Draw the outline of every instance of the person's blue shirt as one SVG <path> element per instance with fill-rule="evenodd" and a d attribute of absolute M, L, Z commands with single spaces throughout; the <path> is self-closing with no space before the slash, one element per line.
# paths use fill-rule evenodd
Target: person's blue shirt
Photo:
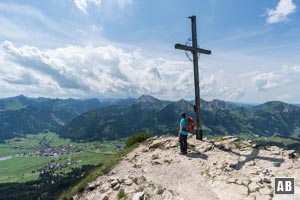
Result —
<path fill-rule="evenodd" d="M 186 125 L 186 121 L 183 117 L 180 121 L 180 127 L 181 125 L 183 129 L 187 126 Z M 188 135 L 188 132 L 184 130 L 183 130 L 182 130 L 180 134 L 184 135 Z"/>

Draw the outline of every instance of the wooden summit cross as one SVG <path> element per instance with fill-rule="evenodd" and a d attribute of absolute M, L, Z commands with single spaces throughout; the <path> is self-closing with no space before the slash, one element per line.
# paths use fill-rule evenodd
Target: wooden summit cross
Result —
<path fill-rule="evenodd" d="M 195 100 L 196 104 L 194 108 L 196 113 L 196 126 L 197 124 L 196 137 L 197 139 L 202 140 L 203 135 L 202 134 L 201 118 L 200 109 L 200 96 L 199 79 L 198 60 L 198 53 L 206 54 L 208 55 L 212 53 L 210 52 L 212 51 L 199 48 L 198 49 L 197 41 L 196 22 L 196 16 L 195 16 L 188 17 L 191 19 L 192 35 L 192 46 L 188 46 L 180 44 L 175 44 L 175 49 L 178 49 L 192 52 L 193 56 L 194 74 L 195 95 Z"/>

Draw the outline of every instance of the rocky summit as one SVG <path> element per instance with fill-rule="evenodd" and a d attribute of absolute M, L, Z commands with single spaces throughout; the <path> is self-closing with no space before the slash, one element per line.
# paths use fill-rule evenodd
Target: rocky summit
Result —
<path fill-rule="evenodd" d="M 74 196 L 73 199 L 92 200 L 124 199 L 141 200 L 147 199 L 160 200 L 242 200 L 267 200 L 272 199 L 277 200 L 300 200 L 300 164 L 299 153 L 292 150 L 284 150 L 274 146 L 267 147 L 263 146 L 258 146 L 249 140 L 245 141 L 241 141 L 237 138 L 232 136 L 226 136 L 217 141 L 205 139 L 201 141 L 195 139 L 195 136 L 189 135 L 188 142 L 188 155 L 179 155 L 179 147 L 178 138 L 173 136 L 168 136 L 154 137 L 149 139 L 129 154 L 107 174 L 99 177 L 95 180 L 87 185 L 84 191 Z M 275 177 L 295 177 L 295 194 L 275 194 Z"/>

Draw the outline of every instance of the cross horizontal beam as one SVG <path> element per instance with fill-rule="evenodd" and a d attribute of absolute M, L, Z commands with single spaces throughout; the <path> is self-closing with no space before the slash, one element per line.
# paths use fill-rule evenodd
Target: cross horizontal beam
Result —
<path fill-rule="evenodd" d="M 189 51 L 193 52 L 194 50 L 194 48 L 192 47 L 180 44 L 175 44 L 175 49 L 179 49 L 187 51 Z M 199 53 L 210 55 L 211 53 L 211 51 L 209 50 L 198 48 L 196 48 L 196 52 Z"/>

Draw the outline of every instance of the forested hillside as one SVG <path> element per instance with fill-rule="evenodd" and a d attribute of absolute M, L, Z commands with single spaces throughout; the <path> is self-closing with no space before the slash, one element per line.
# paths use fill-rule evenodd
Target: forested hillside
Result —
<path fill-rule="evenodd" d="M 136 132 L 148 132 L 152 134 L 163 134 L 168 133 L 173 134 L 177 134 L 179 115 L 180 112 L 184 111 L 195 118 L 194 108 L 191 102 L 183 100 L 176 102 L 171 102 L 159 100 L 137 100 L 134 104 L 120 106 L 116 105 L 103 108 L 83 114 L 74 119 L 62 129 L 60 133 L 62 136 L 74 139 L 100 140 L 105 139 L 114 139 L 128 136 Z M 208 101 L 201 100 L 203 128 L 206 135 L 248 134 L 256 134 L 262 136 L 270 136 L 275 135 L 299 137 L 300 123 L 300 108 L 292 105 L 281 102 L 270 102 L 249 108 L 237 106 L 220 100 Z"/>

